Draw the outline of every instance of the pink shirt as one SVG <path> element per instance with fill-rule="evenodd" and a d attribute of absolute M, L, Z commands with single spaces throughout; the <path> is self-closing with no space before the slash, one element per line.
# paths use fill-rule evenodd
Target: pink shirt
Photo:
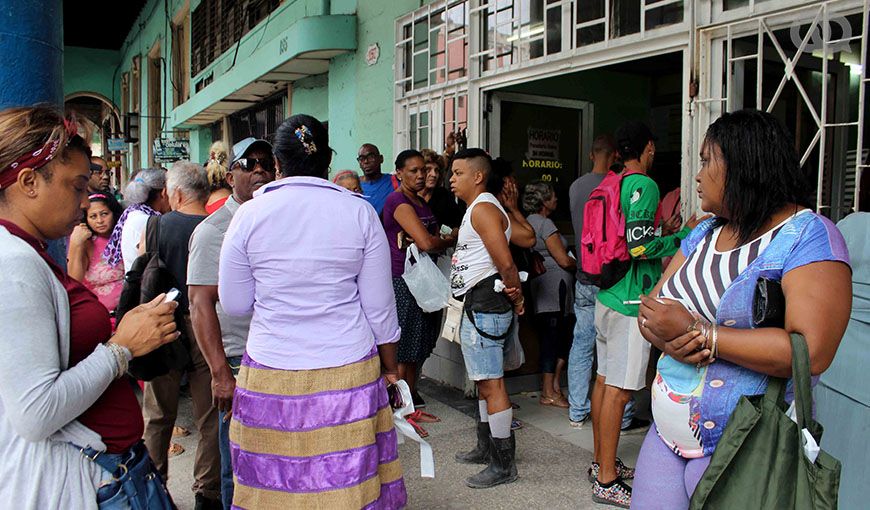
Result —
<path fill-rule="evenodd" d="M 266 185 L 255 193 L 255 198 L 241 205 L 230 224 L 222 247 L 219 271 L 219 296 L 223 308 L 228 315 L 253 314 L 246 351 L 254 361 L 275 368 L 290 370 L 314 369 L 341 366 L 361 359 L 376 345 L 396 342 L 400 335 L 391 280 L 390 257 L 384 230 L 373 207 L 360 196 L 323 179 L 309 177 L 290 177 Z"/>
<path fill-rule="evenodd" d="M 84 286 L 96 295 L 99 300 L 109 311 L 113 311 L 118 305 L 123 286 L 125 273 L 123 261 L 113 268 L 101 257 L 108 243 L 108 238 L 95 236 L 92 242 L 93 247 L 88 268 L 83 281 Z"/>

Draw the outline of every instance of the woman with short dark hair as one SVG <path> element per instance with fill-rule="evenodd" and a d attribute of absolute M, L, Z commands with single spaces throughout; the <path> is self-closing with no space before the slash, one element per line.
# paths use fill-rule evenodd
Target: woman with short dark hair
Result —
<path fill-rule="evenodd" d="M 701 151 L 701 169 L 696 179 L 702 209 L 716 216 L 698 225 L 686 239 L 649 297 L 643 296 L 637 323 L 644 337 L 663 352 L 651 391 L 654 422 L 638 456 L 632 508 L 686 508 L 740 397 L 765 393 L 768 377 L 788 378 L 791 374 L 790 333 L 804 334 L 809 349 L 811 374 L 818 375 L 829 367 L 848 323 L 852 294 L 848 253 L 842 236 L 830 221 L 809 209 L 809 191 L 790 137 L 775 116 L 753 109 L 724 114 L 709 127 Z M 756 284 L 763 277 L 780 282 L 785 299 L 784 326 L 754 328 L 752 308 Z"/>
<path fill-rule="evenodd" d="M 233 505 L 245 508 L 403 508 L 407 501 L 385 382 L 398 382 L 395 343 L 400 335 L 390 283 L 388 242 L 375 209 L 361 196 L 326 180 L 333 153 L 324 124 L 307 115 L 293 115 L 278 128 L 274 143 L 278 180 L 264 185 L 236 211 L 223 242 L 219 271 L 219 300 L 228 315 L 253 315 L 233 401 L 230 444 L 235 481 Z"/>
<path fill-rule="evenodd" d="M 422 154 L 415 150 L 406 150 L 399 153 L 395 161 L 396 174 L 400 180 L 400 188 L 387 197 L 382 214 L 384 227 L 390 248 L 392 279 L 401 334 L 398 346 L 399 376 L 409 384 L 417 408 L 425 405 L 415 388 L 420 369 L 434 348 L 441 325 L 442 312 L 423 313 L 403 278 L 407 249 L 413 242 L 421 253 L 430 252 L 437 254 L 454 245 L 456 240 L 455 232 L 442 236 L 439 231 L 439 223 L 432 211 L 419 195 L 425 186 L 427 171 Z M 428 433 L 416 422 L 436 420 L 430 415 L 418 413 L 410 416 L 410 422 L 424 438 Z"/>

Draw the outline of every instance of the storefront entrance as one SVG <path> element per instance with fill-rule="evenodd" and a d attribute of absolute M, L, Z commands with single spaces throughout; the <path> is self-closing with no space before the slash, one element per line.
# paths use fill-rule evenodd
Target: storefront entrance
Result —
<path fill-rule="evenodd" d="M 657 136 L 655 165 L 650 175 L 659 185 L 661 196 L 679 187 L 683 142 L 683 96 L 684 82 L 682 52 L 674 52 L 584 71 L 532 81 L 490 91 L 487 96 L 487 147 L 493 156 L 500 156 L 511 162 L 520 187 L 534 181 L 545 181 L 553 186 L 559 199 L 557 209 L 551 217 L 572 250 L 575 243 L 569 212 L 568 189 L 575 179 L 591 170 L 590 149 L 595 135 L 612 134 L 624 122 L 637 119 L 646 122 Z M 539 343 L 533 320 L 533 308 L 521 320 L 521 339 L 526 355 L 526 364 L 509 376 L 508 385 L 515 391 L 539 389 Z"/>

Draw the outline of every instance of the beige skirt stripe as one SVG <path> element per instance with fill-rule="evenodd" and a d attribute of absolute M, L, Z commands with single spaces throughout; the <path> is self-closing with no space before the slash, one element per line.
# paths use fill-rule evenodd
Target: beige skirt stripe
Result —
<path fill-rule="evenodd" d="M 380 360 L 377 355 L 369 359 L 339 367 L 323 369 L 292 371 L 260 369 L 245 365 L 239 374 L 238 386 L 253 392 L 273 395 L 290 396 L 298 396 L 314 394 L 323 392 L 347 390 L 370 384 L 380 376 Z"/>
<path fill-rule="evenodd" d="M 390 407 L 384 407 L 373 417 L 354 422 L 316 430 L 293 432 L 279 431 L 271 429 L 248 427 L 233 419 L 230 424 L 230 437 L 246 451 L 258 454 L 267 454 L 291 457 L 308 457 L 343 451 L 371 445 L 375 434 L 392 430 L 393 425 Z"/>
<path fill-rule="evenodd" d="M 236 478 L 233 505 L 246 509 L 275 508 L 293 509 L 297 508 L 314 509 L 362 508 L 374 501 L 380 496 L 381 484 L 392 482 L 401 477 L 401 464 L 397 460 L 379 467 L 378 475 L 356 486 L 336 490 L 313 493 L 295 493 L 272 490 L 253 488 L 240 484 Z"/>

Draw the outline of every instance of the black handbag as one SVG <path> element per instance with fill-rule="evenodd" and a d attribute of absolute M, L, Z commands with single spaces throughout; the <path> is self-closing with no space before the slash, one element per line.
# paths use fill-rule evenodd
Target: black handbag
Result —
<path fill-rule="evenodd" d="M 158 247 L 160 228 L 159 216 L 150 217 L 146 225 L 146 252 L 134 261 L 130 271 L 126 274 L 116 314 L 119 323 L 125 314 L 142 303 L 147 303 L 161 293 L 179 285 L 160 257 Z M 191 339 L 187 338 L 183 314 L 176 308 L 175 319 L 177 328 L 182 334 L 178 339 L 163 345 L 148 354 L 132 359 L 129 364 L 128 374 L 138 380 L 149 381 L 166 374 L 173 370 L 182 370 L 189 366 L 191 360 L 189 348 Z"/>
<path fill-rule="evenodd" d="M 754 294 L 753 301 L 752 314 L 753 324 L 755 328 L 764 328 L 769 327 L 780 328 L 784 328 L 785 310 L 785 300 L 781 285 L 779 281 L 762 277 L 757 281 Z"/>

